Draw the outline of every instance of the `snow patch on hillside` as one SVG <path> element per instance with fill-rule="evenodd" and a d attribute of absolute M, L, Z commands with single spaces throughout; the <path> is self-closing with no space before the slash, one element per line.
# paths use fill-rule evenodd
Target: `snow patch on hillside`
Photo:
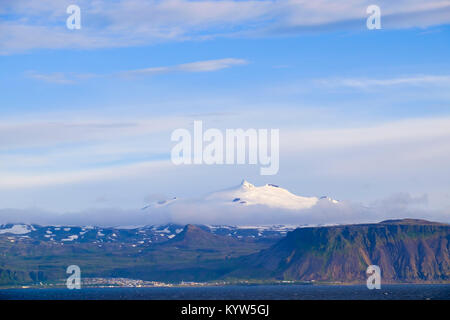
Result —
<path fill-rule="evenodd" d="M 3 229 L 0 229 L 0 234 L 4 234 L 8 233 L 12 234 L 16 234 L 20 235 L 21 234 L 25 234 L 29 233 L 34 229 L 27 225 L 13 225 L 12 227 Z"/>

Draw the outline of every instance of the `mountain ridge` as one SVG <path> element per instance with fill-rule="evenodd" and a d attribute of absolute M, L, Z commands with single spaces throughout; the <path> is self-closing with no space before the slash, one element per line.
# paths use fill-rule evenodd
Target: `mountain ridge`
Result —
<path fill-rule="evenodd" d="M 379 265 L 382 271 L 382 279 L 386 282 L 405 282 L 450 281 L 450 225 L 446 224 L 413 219 L 403 219 L 401 220 L 390 220 L 374 224 L 363 224 L 308 228 L 300 228 L 288 233 L 287 236 L 269 248 L 248 257 L 242 258 L 241 264 L 248 267 L 234 270 L 232 276 L 255 276 L 270 277 L 287 280 L 342 282 L 362 282 L 368 277 L 365 273 L 367 266 L 372 264 Z"/>

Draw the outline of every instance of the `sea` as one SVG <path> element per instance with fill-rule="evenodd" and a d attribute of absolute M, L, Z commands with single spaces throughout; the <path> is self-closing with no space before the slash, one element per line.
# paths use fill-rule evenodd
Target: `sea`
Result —
<path fill-rule="evenodd" d="M 196 287 L 157 287 L 135 288 L 85 288 L 71 290 L 63 288 L 41 289 L 28 288 L 24 289 L 0 289 L 0 300 L 450 300 L 450 284 L 418 284 L 382 285 L 380 289 L 369 290 L 365 285 L 291 285 L 239 285 Z"/>

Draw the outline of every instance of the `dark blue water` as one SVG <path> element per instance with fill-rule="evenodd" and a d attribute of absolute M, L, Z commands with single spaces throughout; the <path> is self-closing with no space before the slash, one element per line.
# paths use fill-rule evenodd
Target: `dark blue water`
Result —
<path fill-rule="evenodd" d="M 69 300 L 73 299 L 92 300 L 181 300 L 260 300 L 367 300 L 389 300 L 394 299 L 411 300 L 440 299 L 450 300 L 450 285 L 385 285 L 379 290 L 370 290 L 364 285 L 353 286 L 297 285 L 260 285 L 256 286 L 233 286 L 211 287 L 134 288 L 88 288 L 79 290 L 59 289 L 12 289 L 0 290 L 0 299 L 13 299 L 28 300 L 33 299 L 56 300 Z"/>

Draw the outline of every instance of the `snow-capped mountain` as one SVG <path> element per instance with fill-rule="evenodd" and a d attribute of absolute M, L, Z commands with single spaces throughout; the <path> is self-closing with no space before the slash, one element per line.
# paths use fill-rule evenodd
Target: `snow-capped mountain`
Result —
<path fill-rule="evenodd" d="M 297 195 L 275 184 L 268 184 L 257 187 L 244 179 L 239 185 L 226 189 L 209 193 L 203 196 L 195 198 L 174 198 L 169 200 L 152 203 L 143 208 L 142 213 L 153 221 L 160 223 L 174 222 L 184 224 L 233 225 L 243 226 L 248 225 L 258 226 L 271 225 L 294 225 L 298 226 L 307 225 L 316 225 L 346 222 L 351 212 L 347 202 L 341 202 L 326 196 L 319 197 L 315 196 L 303 196 Z"/>
<path fill-rule="evenodd" d="M 277 185 L 271 184 L 267 184 L 263 186 L 256 186 L 245 180 L 243 180 L 240 185 L 224 190 L 211 193 L 202 198 L 194 200 L 184 199 L 180 199 L 181 203 L 184 201 L 189 203 L 196 202 L 200 204 L 208 204 L 212 206 L 252 206 L 257 205 L 275 209 L 296 210 L 310 209 L 320 203 L 328 203 L 338 205 L 339 201 L 333 199 L 325 196 L 319 197 L 305 197 L 296 195 Z M 178 198 L 155 202 L 144 207 L 143 210 L 168 206 L 176 202 Z"/>
<path fill-rule="evenodd" d="M 228 190 L 213 193 L 206 197 L 206 201 L 213 201 L 222 202 L 225 204 L 250 206 L 253 205 L 261 205 L 274 208 L 293 210 L 309 209 L 316 205 L 320 201 L 329 201 L 335 204 L 339 202 L 327 197 L 305 197 L 296 195 L 283 188 L 273 184 L 268 184 L 258 187 L 245 180 L 243 180 L 241 184 L 237 187 L 232 188 Z"/>

